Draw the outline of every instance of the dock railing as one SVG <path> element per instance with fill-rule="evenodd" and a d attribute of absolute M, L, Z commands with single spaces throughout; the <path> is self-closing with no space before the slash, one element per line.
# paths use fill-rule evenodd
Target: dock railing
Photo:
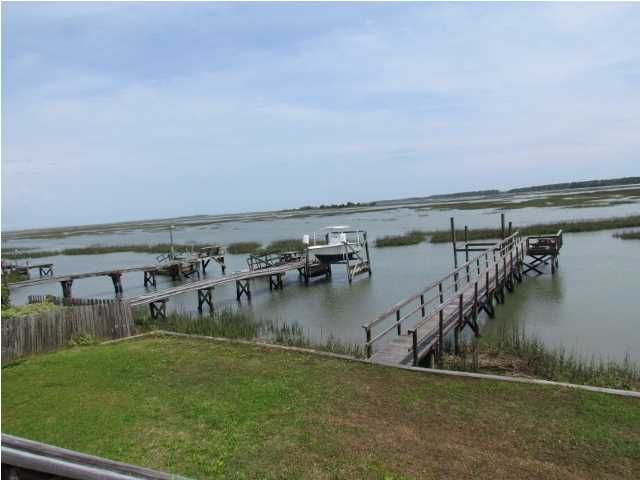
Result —
<path fill-rule="evenodd" d="M 518 258 L 522 258 L 524 245 L 519 232 L 515 232 L 505 239 L 495 243 L 491 243 L 485 250 L 440 279 L 430 284 L 418 292 L 396 304 L 378 316 L 374 320 L 363 326 L 366 336 L 365 349 L 367 358 L 371 357 L 374 345 L 395 330 L 398 337 L 402 334 L 402 327 L 413 319 L 417 328 L 421 322 L 438 312 L 442 318 L 444 308 L 451 303 L 453 297 L 471 284 L 480 284 L 484 280 L 483 284 L 487 289 L 490 278 L 500 278 L 514 263 Z M 413 332 L 414 344 L 417 343 L 417 334 Z M 386 324 L 390 318 L 395 319 L 390 325 Z M 373 331 L 384 325 L 381 331 Z"/>
<path fill-rule="evenodd" d="M 559 229 L 557 233 L 548 235 L 543 235 L 527 236 L 526 243 L 527 252 L 533 254 L 554 254 L 560 251 L 563 244 L 563 231 Z"/>

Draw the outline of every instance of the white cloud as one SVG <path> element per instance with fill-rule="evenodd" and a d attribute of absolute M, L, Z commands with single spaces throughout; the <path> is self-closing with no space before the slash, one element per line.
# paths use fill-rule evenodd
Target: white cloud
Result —
<path fill-rule="evenodd" d="M 640 34 L 630 29 L 639 9 L 584 13 L 579 5 L 558 10 L 549 6 L 519 7 L 435 5 L 361 19 L 351 25 L 306 35 L 297 30 L 273 45 L 249 44 L 223 58 L 224 50 L 197 49 L 184 69 L 153 68 L 165 55 L 165 46 L 121 52 L 129 66 L 137 57 L 141 70 L 117 68 L 119 50 L 109 52 L 108 35 L 129 37 L 136 28 L 143 35 L 188 24 L 202 30 L 192 9 L 175 20 L 156 11 L 145 21 L 115 6 L 100 12 L 46 10 L 44 16 L 28 20 L 37 26 L 48 25 L 55 44 L 59 23 L 86 31 L 100 18 L 100 35 L 87 41 L 106 47 L 102 58 L 111 65 L 51 58 L 35 48 L 3 55 L 5 72 L 3 116 L 3 225 L 24 226 L 44 221 L 37 212 L 65 199 L 84 199 L 90 206 L 47 217 L 48 224 L 114 220 L 123 214 L 106 200 L 112 196 L 127 202 L 126 218 L 188 214 L 200 204 L 214 205 L 213 211 L 254 210 L 342 200 L 362 200 L 527 183 L 527 170 L 548 181 L 571 180 L 579 167 L 582 179 L 590 170 L 600 175 L 602 161 L 610 162 L 611 176 L 631 174 L 631 161 L 640 149 L 640 97 L 637 46 Z M 174 194 L 148 203 L 147 187 L 170 184 Z M 274 191 L 263 181 L 281 178 L 284 171 L 294 187 Z M 194 190 L 189 184 L 204 178 L 211 188 Z M 211 33 L 206 45 L 229 40 Z M 373 192 L 358 188 L 362 181 L 377 186 Z M 223 13 L 238 22 L 236 10 L 222 9 Z M 47 198 L 25 194 L 46 191 Z M 245 188 L 251 195 L 232 194 Z M 565 16 L 573 12 L 575 16 L 568 24 Z"/>

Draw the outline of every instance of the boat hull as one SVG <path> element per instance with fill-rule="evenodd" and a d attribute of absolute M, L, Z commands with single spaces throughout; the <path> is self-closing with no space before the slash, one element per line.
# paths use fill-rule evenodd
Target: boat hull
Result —
<path fill-rule="evenodd" d="M 321 263 L 336 263 L 347 259 L 347 255 L 345 246 L 341 244 L 335 245 L 309 246 L 309 253 L 315 256 Z M 348 257 L 350 260 L 356 258 L 356 253 L 358 253 L 360 249 L 360 245 L 349 245 L 348 253 Z"/>

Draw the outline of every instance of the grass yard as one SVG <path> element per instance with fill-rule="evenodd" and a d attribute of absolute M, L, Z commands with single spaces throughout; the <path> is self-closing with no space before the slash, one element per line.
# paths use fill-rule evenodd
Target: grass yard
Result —
<path fill-rule="evenodd" d="M 198 478 L 550 478 L 637 478 L 640 474 L 640 404 L 639 400 L 559 388 L 444 377 L 260 347 L 186 339 L 149 337 L 117 344 L 69 349 L 25 360 L 2 370 L 2 428 L 4 432 L 113 459 Z"/>

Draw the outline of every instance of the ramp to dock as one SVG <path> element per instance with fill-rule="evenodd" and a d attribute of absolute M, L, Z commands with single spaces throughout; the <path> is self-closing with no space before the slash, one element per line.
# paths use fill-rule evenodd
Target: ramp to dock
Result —
<path fill-rule="evenodd" d="M 444 277 L 387 310 L 363 327 L 366 335 L 365 350 L 368 358 L 373 362 L 387 364 L 417 364 L 426 357 L 428 365 L 443 354 L 445 337 L 453 331 L 456 353 L 459 348 L 459 335 L 467 325 L 479 336 L 478 315 L 483 311 L 493 318 L 495 303 L 504 303 L 506 291 L 512 291 L 523 278 L 524 272 L 528 265 L 526 258 L 540 253 L 531 248 L 532 242 L 516 232 L 506 238 L 495 243 L 485 244 L 480 253 Z M 536 244 L 555 245 L 551 261 L 553 274 L 557 266 L 557 256 L 562 245 L 562 231 L 552 235 L 535 237 Z M 478 244 L 474 244 L 474 251 L 479 251 Z M 410 329 L 402 330 L 405 325 L 410 325 Z"/>

